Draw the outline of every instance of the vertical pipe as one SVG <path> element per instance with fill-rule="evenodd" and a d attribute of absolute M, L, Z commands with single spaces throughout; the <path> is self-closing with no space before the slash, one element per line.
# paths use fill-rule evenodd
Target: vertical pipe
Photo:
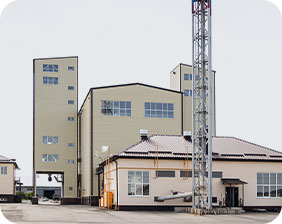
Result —
<path fill-rule="evenodd" d="M 212 93 L 212 51 L 211 46 L 212 42 L 211 37 L 211 1 L 209 5 L 210 7 L 207 13 L 208 13 L 208 56 L 209 60 L 208 67 L 208 209 L 212 209 L 212 122 L 213 117 L 212 114 L 213 110 Z"/>

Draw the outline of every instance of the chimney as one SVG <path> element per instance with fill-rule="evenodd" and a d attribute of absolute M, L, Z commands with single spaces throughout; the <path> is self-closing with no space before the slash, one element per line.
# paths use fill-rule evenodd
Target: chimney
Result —
<path fill-rule="evenodd" d="M 140 136 L 142 141 L 144 141 L 148 139 L 148 130 L 142 129 L 140 129 Z"/>
<path fill-rule="evenodd" d="M 191 131 L 184 131 L 183 134 L 184 139 L 187 141 L 192 142 L 192 135 Z"/>

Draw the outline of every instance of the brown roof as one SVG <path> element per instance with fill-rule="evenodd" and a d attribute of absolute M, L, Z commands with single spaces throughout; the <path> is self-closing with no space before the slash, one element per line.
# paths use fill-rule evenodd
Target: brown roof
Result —
<path fill-rule="evenodd" d="M 19 169 L 18 165 L 17 164 L 15 159 L 10 159 L 1 155 L 0 156 L 0 163 L 14 163 L 14 164 L 17 169 Z"/>
<path fill-rule="evenodd" d="M 187 147 L 188 149 L 188 156 L 191 160 L 192 156 L 192 143 L 185 140 L 183 136 L 167 135 L 152 135 L 146 141 L 141 141 L 118 154 L 116 156 L 120 157 L 135 158 L 154 158 L 156 155 L 156 149 L 158 146 L 158 158 L 184 159 L 187 155 Z M 233 137 L 213 137 L 212 144 L 213 142 L 213 159 L 218 160 L 263 160 L 278 161 L 282 161 L 282 152 L 277 151 L 258 145 Z"/>

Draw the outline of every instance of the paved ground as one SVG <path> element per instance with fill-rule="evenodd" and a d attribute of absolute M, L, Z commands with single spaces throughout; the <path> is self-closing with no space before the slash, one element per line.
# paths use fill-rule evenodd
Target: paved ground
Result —
<path fill-rule="evenodd" d="M 223 223 L 232 223 L 233 224 L 238 223 L 242 224 L 247 223 L 267 223 L 275 219 L 278 215 L 278 213 L 247 213 L 239 215 L 221 215 L 197 216 L 185 213 L 165 212 L 146 212 L 134 211 L 136 212 L 128 211 L 113 211 L 103 210 L 96 207 L 77 205 L 47 205 L 49 204 L 41 205 L 33 205 L 25 203 L 26 204 L 0 204 L 1 209 L 5 217 L 11 221 L 17 223 L 23 223 L 25 224 L 30 223 L 34 224 L 35 223 L 66 223 L 70 224 L 75 223 L 80 223 L 84 224 L 89 223 L 135 223 L 133 224 L 142 223 L 160 223 L 164 224 L 169 223 L 199 223 L 214 223 L 218 224 Z"/>

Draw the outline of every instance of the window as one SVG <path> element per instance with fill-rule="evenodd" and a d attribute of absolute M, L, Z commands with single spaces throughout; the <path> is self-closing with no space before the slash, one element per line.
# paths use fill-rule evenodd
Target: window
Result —
<path fill-rule="evenodd" d="M 73 191 L 73 187 L 69 187 L 69 191 Z"/>
<path fill-rule="evenodd" d="M 102 115 L 109 116 L 116 116 L 127 117 L 131 117 L 131 102 L 129 101 L 118 101 L 102 100 L 101 103 L 101 111 Z"/>
<path fill-rule="evenodd" d="M 68 117 L 68 121 L 74 121 L 74 117 Z"/>
<path fill-rule="evenodd" d="M 74 147 L 74 143 L 68 143 L 68 147 Z"/>
<path fill-rule="evenodd" d="M 74 100 L 68 100 L 68 104 L 74 104 Z"/>
<path fill-rule="evenodd" d="M 282 173 L 257 173 L 257 197 L 267 198 L 272 197 L 282 197 Z"/>
<path fill-rule="evenodd" d="M 43 79 L 43 84 L 54 85 L 58 85 L 58 77 L 48 77 L 44 76 Z"/>
<path fill-rule="evenodd" d="M 68 70 L 70 71 L 74 71 L 74 66 L 68 66 Z"/>
<path fill-rule="evenodd" d="M 184 80 L 187 80 L 192 81 L 192 74 L 184 74 Z"/>
<path fill-rule="evenodd" d="M 149 196 L 149 172 L 147 171 L 128 171 L 128 195 L 131 196 Z"/>
<path fill-rule="evenodd" d="M 42 139 L 42 143 L 45 144 L 58 144 L 58 136 L 43 136 Z"/>
<path fill-rule="evenodd" d="M 156 176 L 161 177 L 175 177 L 175 171 L 156 171 Z"/>
<path fill-rule="evenodd" d="M 174 118 L 174 104 L 170 103 L 161 103 L 145 102 L 145 117 L 158 118 Z"/>
<path fill-rule="evenodd" d="M 187 97 L 192 97 L 192 90 L 186 90 L 188 89 L 184 90 L 184 96 Z"/>
<path fill-rule="evenodd" d="M 43 72 L 58 72 L 58 65 L 44 64 L 43 65 Z"/>
<path fill-rule="evenodd" d="M 68 164 L 74 164 L 74 160 L 68 160 Z"/>
<path fill-rule="evenodd" d="M 180 176 L 181 178 L 184 177 L 182 178 L 187 177 L 185 178 L 189 177 L 192 177 L 192 171 L 190 170 L 186 171 L 188 170 L 181 170 L 180 172 Z M 212 173 L 212 178 L 222 178 L 222 171 L 215 171 L 213 172 Z M 207 174 L 208 176 L 208 173 Z"/>
<path fill-rule="evenodd" d="M 74 86 L 68 86 L 68 90 L 74 90 Z"/>
<path fill-rule="evenodd" d="M 42 157 L 42 162 L 58 162 L 58 154 L 43 154 Z"/>
<path fill-rule="evenodd" d="M 1 169 L 1 175 L 7 175 L 7 166 L 2 166 Z"/>

